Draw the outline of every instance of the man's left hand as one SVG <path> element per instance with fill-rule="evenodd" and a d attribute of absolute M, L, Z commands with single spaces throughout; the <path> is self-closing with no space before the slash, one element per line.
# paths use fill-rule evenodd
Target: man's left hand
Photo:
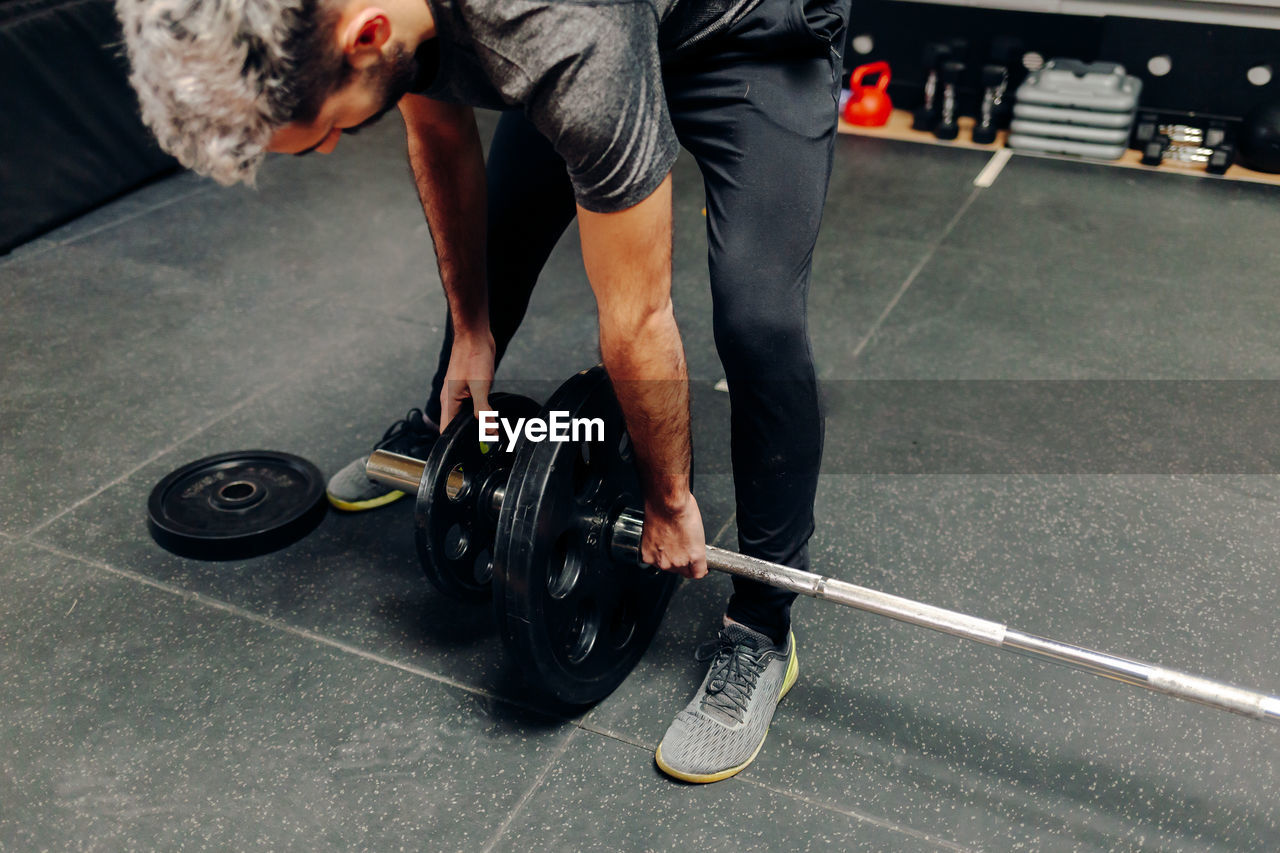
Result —
<path fill-rule="evenodd" d="M 707 576 L 706 545 L 704 527 L 697 502 L 691 493 L 687 493 L 684 505 L 674 510 L 646 505 L 641 554 L 643 561 L 665 571 L 674 572 L 692 580 Z"/>

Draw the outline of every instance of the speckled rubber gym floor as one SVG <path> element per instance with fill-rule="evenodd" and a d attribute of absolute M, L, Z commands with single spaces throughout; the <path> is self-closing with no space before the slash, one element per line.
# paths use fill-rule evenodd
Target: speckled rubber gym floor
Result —
<path fill-rule="evenodd" d="M 445 315 L 428 234 L 408 175 L 399 123 L 389 120 L 326 157 L 270 160 L 258 191 L 222 188 L 184 174 L 147 187 L 0 258 L 0 489 L 0 849 L 617 850 L 1267 850 L 1280 843 L 1280 733 L 1270 726 L 814 601 L 795 606 L 802 678 L 781 707 L 759 759 L 737 778 L 701 788 L 672 783 L 655 769 L 651 751 L 702 675 L 692 650 L 713 632 L 729 582 L 722 576 L 681 587 L 647 656 L 617 693 L 578 719 L 542 714 L 512 684 L 488 608 L 459 606 L 432 592 L 416 560 L 410 502 L 356 517 L 331 514 L 309 538 L 266 557 L 218 564 L 186 560 L 159 550 L 144 527 L 147 492 L 170 469 L 210 453 L 261 446 L 300 454 L 330 473 L 360 453 L 425 393 Z M 1078 463 L 1069 444 L 1041 464 L 1001 442 L 1044 428 L 1036 407 L 1001 425 L 979 415 L 947 419 L 909 392 L 962 379 L 993 392 L 1069 380 L 1131 390 L 1205 387 L 1185 380 L 1253 380 L 1260 395 L 1280 376 L 1280 297 L 1275 212 L 1280 189 L 1015 156 L 990 189 L 973 186 L 987 154 L 842 136 L 813 280 L 811 332 L 828 402 L 828 445 L 812 549 L 819 571 L 1080 644 L 1280 693 L 1277 571 L 1280 566 L 1280 482 L 1265 464 L 1195 465 L 1216 436 L 1156 429 L 1148 406 L 1128 438 L 1160 443 L 1139 458 Z M 699 495 L 709 537 L 734 547 L 732 488 L 726 469 L 727 403 L 712 342 L 697 168 L 685 158 L 677 168 L 675 295 L 694 381 Z M 499 387 L 547 389 L 595 360 L 595 320 L 572 229 L 552 259 L 499 377 Z M 1268 442 L 1278 427 L 1267 409 L 1237 432 Z M 890 417 L 901 392 L 918 420 Z"/>

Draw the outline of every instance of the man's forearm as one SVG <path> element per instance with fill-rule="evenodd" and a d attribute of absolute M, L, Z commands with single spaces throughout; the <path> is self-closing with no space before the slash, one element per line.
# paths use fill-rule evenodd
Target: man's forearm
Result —
<path fill-rule="evenodd" d="M 687 374 L 682 345 L 673 315 L 669 309 L 656 313 L 630 332 L 635 336 L 629 343 L 622 343 L 623 329 L 607 336 L 602 325 L 601 346 L 602 354 L 623 411 L 642 474 L 646 504 L 672 513 L 682 509 L 689 493 L 691 457 L 690 420 Z"/>
<path fill-rule="evenodd" d="M 486 230 L 486 193 L 483 151 L 471 109 L 433 102 L 409 95 L 400 105 L 407 129 L 409 161 L 436 251 L 440 277 L 448 299 L 455 333 L 488 333 L 489 327 L 485 262 Z"/>
<path fill-rule="evenodd" d="M 686 362 L 670 299 L 671 193 L 669 177 L 650 198 L 625 212 L 601 215 L 579 210 L 584 262 L 599 306 L 601 351 L 623 411 L 644 483 L 646 502 L 651 508 L 673 513 L 681 510 L 688 496 L 691 458 L 689 402 Z"/>

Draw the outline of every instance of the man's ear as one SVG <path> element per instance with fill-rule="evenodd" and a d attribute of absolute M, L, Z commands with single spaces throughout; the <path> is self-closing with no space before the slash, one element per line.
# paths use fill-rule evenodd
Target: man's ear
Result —
<path fill-rule="evenodd" d="M 381 60 L 383 47 L 391 37 L 391 23 L 387 14 L 383 9 L 368 5 L 350 18 L 342 33 L 342 49 L 347 62 L 354 68 L 361 70 Z"/>

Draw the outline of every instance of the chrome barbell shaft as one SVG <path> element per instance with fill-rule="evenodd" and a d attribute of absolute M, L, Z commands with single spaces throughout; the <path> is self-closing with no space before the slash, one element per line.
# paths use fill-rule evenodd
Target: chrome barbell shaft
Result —
<path fill-rule="evenodd" d="M 758 581 L 765 584 L 1013 652 L 1045 662 L 1065 666 L 1280 726 L 1280 698 L 1202 677 L 1010 629 L 1006 625 L 809 572 L 799 570 L 712 546 L 706 548 L 709 569 Z M 365 469 L 371 479 L 400 490 L 416 493 L 426 467 L 423 461 L 380 449 L 371 454 Z M 610 544 L 614 557 L 621 563 L 639 563 L 644 514 L 625 509 L 612 526 Z M 507 490 L 495 488 L 493 499 L 497 510 Z"/>
<path fill-rule="evenodd" d="M 1062 665 L 1171 696 L 1275 724 L 1280 726 L 1280 698 L 1202 677 L 1010 629 L 1006 625 L 809 572 L 799 570 L 712 546 L 706 548 L 709 569 L 750 579 L 810 597 L 817 598 L 1013 652 L 1045 662 Z M 625 510 L 614 525 L 612 545 L 616 556 L 624 560 L 639 559 L 639 543 L 643 525 L 643 514 Z"/>

